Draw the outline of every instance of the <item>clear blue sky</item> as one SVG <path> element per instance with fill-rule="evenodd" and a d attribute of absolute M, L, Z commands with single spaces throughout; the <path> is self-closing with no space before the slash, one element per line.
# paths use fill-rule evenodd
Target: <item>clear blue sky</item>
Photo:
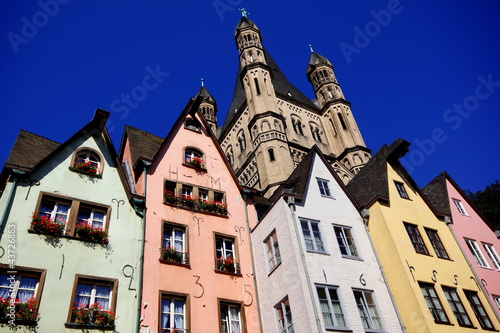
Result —
<path fill-rule="evenodd" d="M 495 0 L 430 2 L 405 0 L 397 1 L 265 1 L 235 0 L 181 1 L 97 1 L 55 0 L 25 1 L 5 0 L 0 3 L 0 111 L 0 163 L 4 163 L 20 128 L 62 143 L 91 119 L 97 107 L 111 112 L 109 126 L 114 144 L 118 151 L 124 125 L 128 124 L 164 137 L 189 99 L 200 88 L 200 78 L 205 78 L 205 85 L 219 103 L 219 125 L 223 122 L 232 97 L 238 62 L 238 56 L 233 37 L 234 29 L 241 15 L 238 9 L 244 7 L 261 30 L 264 45 L 290 81 L 308 97 L 313 98 L 313 91 L 305 75 L 310 43 L 316 52 L 330 59 L 347 100 L 352 103 L 352 110 L 367 146 L 375 153 L 380 147 L 400 137 L 412 143 L 405 161 L 418 185 L 423 186 L 445 169 L 462 188 L 477 191 L 499 178 L 500 72 L 500 4 Z M 150 72 L 156 72 L 157 80 L 145 79 Z"/>

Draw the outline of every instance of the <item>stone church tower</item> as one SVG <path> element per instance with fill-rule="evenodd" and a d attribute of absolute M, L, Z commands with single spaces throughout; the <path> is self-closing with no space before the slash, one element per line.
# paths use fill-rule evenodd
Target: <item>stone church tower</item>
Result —
<path fill-rule="evenodd" d="M 219 142 L 242 185 L 261 190 L 266 197 L 270 196 L 275 188 L 288 177 L 312 146 L 317 145 L 344 182 L 348 182 L 370 158 L 370 150 L 366 148 L 351 111 L 349 102 L 345 100 L 334 73 L 332 64 L 324 57 L 312 51 L 307 68 L 307 76 L 313 87 L 317 99 L 311 101 L 289 82 L 263 46 L 261 33 L 257 26 L 244 13 L 236 28 L 234 37 L 239 54 L 239 66 L 233 99 L 224 123 L 217 131 Z"/>

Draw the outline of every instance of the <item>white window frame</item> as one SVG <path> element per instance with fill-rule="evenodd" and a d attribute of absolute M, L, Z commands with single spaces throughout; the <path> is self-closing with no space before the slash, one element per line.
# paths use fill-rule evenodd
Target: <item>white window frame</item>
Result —
<path fill-rule="evenodd" d="M 331 193 L 331 191 L 329 187 L 329 181 L 324 179 L 317 178 L 317 181 L 321 196 L 331 198 L 333 197 Z"/>
<path fill-rule="evenodd" d="M 494 265 L 497 270 L 500 270 L 500 259 L 495 249 L 492 244 L 486 243 L 482 243 L 485 250 L 489 258 L 490 258 Z"/>
<path fill-rule="evenodd" d="M 15 294 L 15 299 L 19 299 L 18 293 L 22 290 L 26 290 L 32 292 L 32 296 L 22 302 L 21 301 L 18 303 L 23 303 L 27 302 L 31 298 L 37 298 L 37 293 L 39 286 L 40 281 L 40 277 L 35 274 L 37 273 L 31 273 L 26 274 L 18 272 L 14 275 L 14 279 L 10 279 L 12 276 L 12 274 L 0 274 L 6 276 L 7 285 L 3 286 L 0 286 L 0 289 L 6 289 L 8 297 Z M 22 278 L 29 278 L 36 279 L 37 281 L 34 289 L 26 288 L 20 288 Z M 14 283 L 11 282 L 14 281 Z"/>
<path fill-rule="evenodd" d="M 79 210 L 77 214 L 76 222 L 76 226 L 78 226 L 82 224 L 86 225 L 92 228 L 100 228 L 103 230 L 107 229 L 106 228 L 106 223 L 107 211 L 104 209 L 95 209 L 95 208 L 81 203 L 79 207 Z M 90 215 L 88 219 L 81 219 L 79 218 L 82 208 L 88 210 L 90 210 Z M 96 212 L 102 214 L 103 216 L 102 220 L 100 220 L 96 219 L 95 215 Z M 94 222 L 99 224 L 103 225 L 98 227 L 94 226 Z M 82 223 L 79 222 L 81 221 Z"/>
<path fill-rule="evenodd" d="M 380 332 L 384 330 L 384 327 L 381 315 L 375 300 L 374 292 L 369 290 L 359 289 L 353 289 L 353 292 L 358 309 L 359 314 L 364 328 L 368 331 Z M 360 307 L 362 307 L 366 315 L 366 322 L 369 327 L 365 327 L 365 324 L 361 315 Z M 357 302 L 359 301 L 356 296 L 356 293 L 360 293 L 361 297 L 361 303 Z M 371 303 L 367 299 L 367 295 L 369 295 L 371 299 Z M 378 317 L 378 323 L 380 327 L 377 327 L 377 320 L 374 319 Z"/>
<path fill-rule="evenodd" d="M 177 251 L 182 253 L 183 259 L 183 263 L 187 263 L 187 255 L 186 236 L 186 232 L 185 228 L 176 226 L 172 224 L 166 222 L 163 224 L 162 237 L 162 249 L 166 249 L 168 247 L 164 244 L 168 242 L 170 243 L 169 247 L 173 247 Z M 182 239 L 175 239 L 175 231 L 182 233 Z M 166 237 L 166 229 L 171 229 L 170 237 Z M 181 250 L 177 249 L 177 244 L 180 244 Z"/>
<path fill-rule="evenodd" d="M 275 267 L 279 265 L 281 262 L 281 258 L 278 240 L 277 237 L 276 231 L 275 230 L 265 239 L 264 244 L 266 256 L 268 267 L 269 272 L 273 271 Z"/>
<path fill-rule="evenodd" d="M 73 307 L 79 307 L 80 305 L 76 303 L 76 298 L 80 296 L 85 297 L 90 297 L 89 302 L 85 304 L 89 307 L 96 303 L 96 298 L 103 299 L 108 299 L 109 309 L 101 309 L 107 311 L 112 311 L 113 307 L 113 291 L 114 287 L 112 282 L 106 281 L 94 281 L 87 279 L 78 279 L 75 290 L 73 303 Z M 96 286 L 104 286 L 109 287 L 109 293 L 107 297 L 100 296 L 96 296 Z M 90 295 L 81 294 L 77 294 L 78 286 L 81 285 L 91 285 L 92 289 Z"/>
<path fill-rule="evenodd" d="M 83 161 L 83 163 L 88 163 L 96 167 L 96 173 L 97 175 L 101 174 L 101 157 L 97 153 L 87 149 L 80 149 L 74 156 L 73 162 L 72 166 L 75 166 L 78 162 Z"/>
<path fill-rule="evenodd" d="M 221 332 L 226 333 L 234 332 L 235 333 L 243 333 L 243 324 L 241 318 L 241 306 L 239 305 L 229 303 L 221 302 L 220 305 L 220 311 L 221 319 L 220 317 L 221 328 Z M 237 312 L 237 318 L 231 318 L 231 309 L 235 309 Z M 235 331 L 233 327 L 233 322 L 237 322 L 239 327 L 239 331 Z"/>
<path fill-rule="evenodd" d="M 320 304 L 320 308 L 322 310 L 321 301 L 325 301 L 328 303 L 329 311 L 328 313 L 322 311 L 322 315 L 325 326 L 325 328 L 338 329 L 348 329 L 348 319 L 345 313 L 342 303 L 341 295 L 337 286 L 321 285 L 316 285 L 316 291 L 318 295 L 318 299 Z M 330 316 L 335 326 L 328 326 L 325 318 L 325 314 Z M 325 299 L 320 298 L 319 293 L 319 289 L 324 289 L 326 297 Z M 338 302 L 341 312 L 335 312 L 334 304 Z M 334 291 L 336 296 L 338 300 L 332 300 L 330 292 Z M 340 325 L 338 317 L 341 317 L 345 324 L 346 325 Z"/>
<path fill-rule="evenodd" d="M 288 297 L 275 305 L 275 310 L 278 329 L 278 333 L 294 333 L 293 322 L 291 310 L 289 302 Z"/>
<path fill-rule="evenodd" d="M 353 236 L 351 227 L 344 226 L 338 225 L 333 225 L 335 234 L 339 247 L 340 252 L 343 257 L 352 258 L 360 258 L 359 251 Z M 344 247 L 347 253 L 346 255 L 342 253 L 341 247 Z M 337 234 L 337 231 L 340 231 L 340 241 L 339 238 L 339 234 Z"/>
<path fill-rule="evenodd" d="M 325 245 L 323 240 L 321 236 L 320 221 L 312 220 L 304 218 L 299 218 L 300 222 L 305 245 L 308 252 L 318 252 L 325 253 L 326 251 Z M 305 231 L 309 232 L 310 239 L 306 239 Z M 308 241 L 310 241 L 312 245 L 312 249 L 308 248 Z M 315 233 L 318 236 L 319 240 L 314 237 Z M 304 230 L 304 226 L 307 226 L 307 230 Z M 313 229 L 316 228 L 316 230 Z"/>
<path fill-rule="evenodd" d="M 162 295 L 160 306 L 160 327 L 162 333 L 179 332 L 187 332 L 186 327 L 186 298 L 182 297 L 164 294 L 166 295 Z M 170 323 L 174 325 L 173 327 L 162 327 L 163 317 L 168 315 Z M 182 313 L 175 312 L 175 301 L 182 301 Z M 163 303 L 166 299 L 170 301 L 169 312 L 163 312 Z M 175 321 L 176 316 L 182 316 L 182 327 L 175 327 L 176 322 Z"/>
<path fill-rule="evenodd" d="M 499 310 L 500 310 L 500 296 L 494 295 L 492 295 L 493 298 Z"/>
<path fill-rule="evenodd" d="M 67 202 L 45 198 L 42 198 L 38 212 L 39 212 L 39 215 L 47 215 L 51 220 L 67 224 L 70 216 L 72 203 L 71 202 Z M 42 211 L 42 207 L 44 204 L 44 202 L 47 203 L 49 202 L 54 204 L 51 211 L 47 210 Z M 67 213 L 62 213 L 57 211 L 60 205 L 67 206 L 68 208 Z M 65 216 L 64 220 L 57 217 L 60 216 Z"/>
<path fill-rule="evenodd" d="M 463 215 L 468 216 L 468 215 L 461 201 L 457 199 L 452 199 L 457 209 L 461 215 Z"/>
<path fill-rule="evenodd" d="M 467 245 L 472 254 L 476 261 L 479 266 L 479 267 L 486 268 L 490 268 L 486 260 L 477 244 L 475 240 L 469 239 L 465 239 Z"/>

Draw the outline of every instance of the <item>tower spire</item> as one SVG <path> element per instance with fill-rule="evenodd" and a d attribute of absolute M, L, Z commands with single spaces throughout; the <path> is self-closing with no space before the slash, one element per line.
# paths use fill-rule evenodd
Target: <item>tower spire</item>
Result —
<path fill-rule="evenodd" d="M 242 9 L 237 9 L 242 13 L 242 17 L 249 17 L 247 16 L 251 14 L 244 9 L 246 8 L 240 8 Z"/>

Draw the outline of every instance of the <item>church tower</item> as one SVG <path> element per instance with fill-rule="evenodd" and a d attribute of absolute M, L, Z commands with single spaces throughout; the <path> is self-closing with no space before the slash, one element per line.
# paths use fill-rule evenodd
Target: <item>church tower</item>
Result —
<path fill-rule="evenodd" d="M 320 108 L 320 113 L 324 121 L 330 125 L 330 130 L 325 133 L 329 136 L 330 148 L 339 161 L 353 174 L 357 173 L 368 160 L 370 157 L 370 150 L 365 147 L 364 141 L 354 118 L 352 114 L 349 102 L 345 100 L 344 95 L 338 82 L 335 75 L 333 66 L 328 59 L 320 55 L 312 50 L 310 45 L 311 53 L 306 73 L 309 81 L 312 85 Z"/>
<path fill-rule="evenodd" d="M 199 107 L 200 112 L 204 117 L 213 133 L 216 134 L 217 122 L 217 105 L 215 100 L 205 87 L 202 78 L 202 85 L 197 93 L 195 97 L 198 96 L 202 96 L 203 98 Z"/>
<path fill-rule="evenodd" d="M 262 191 L 265 197 L 269 197 L 280 184 L 287 179 L 293 170 L 312 147 L 316 145 L 328 159 L 341 178 L 346 184 L 370 157 L 370 151 L 366 149 L 347 102 L 335 77 L 331 63 L 324 57 L 312 51 L 306 74 L 313 85 L 317 100 L 310 100 L 289 82 L 264 47 L 260 30 L 247 16 L 247 12 L 242 9 L 243 15 L 237 25 L 234 36 L 239 58 L 239 67 L 232 102 L 223 125 L 217 131 L 218 140 L 242 185 Z"/>

